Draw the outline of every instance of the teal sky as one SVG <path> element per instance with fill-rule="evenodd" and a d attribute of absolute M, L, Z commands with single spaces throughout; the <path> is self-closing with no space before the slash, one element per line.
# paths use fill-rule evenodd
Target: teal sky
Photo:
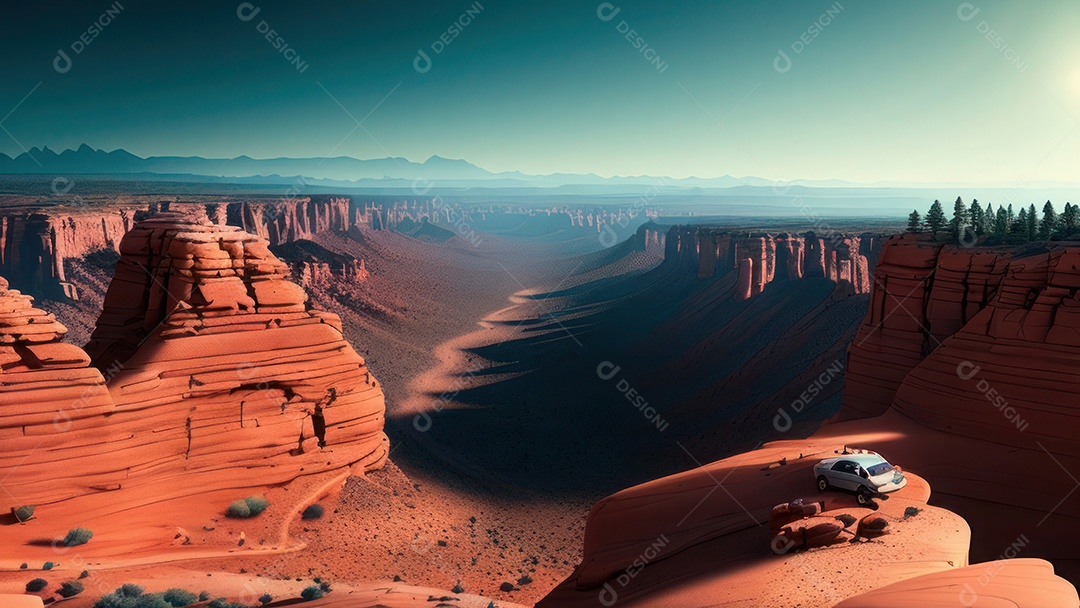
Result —
<path fill-rule="evenodd" d="M 611 3 L 620 9 L 609 22 L 598 17 L 598 2 L 573 2 L 309 3 L 301 6 L 256 1 L 260 11 L 248 22 L 238 18 L 237 3 L 198 1 L 167 7 L 145 0 L 121 0 L 123 9 L 77 54 L 70 47 L 112 4 L 100 2 L 22 8 L 0 26 L 4 57 L 0 116 L 15 108 L 2 123 L 0 150 L 12 156 L 31 146 L 121 148 L 140 155 L 405 157 L 420 161 L 432 155 L 466 159 L 489 170 L 683 176 L 753 175 L 784 179 L 846 179 L 850 181 L 1024 183 L 1043 181 L 1080 182 L 1075 162 L 1080 153 L 1080 3 L 1067 1 L 1030 3 L 980 2 L 687 2 L 669 5 L 634 0 Z M 307 67 L 301 72 L 259 32 L 261 22 L 275 30 Z M 471 6 L 475 15 L 439 54 L 431 47 Z M 653 63 L 620 32 L 632 28 L 656 54 Z M 58 49 L 72 57 L 71 69 L 61 74 L 53 68 Z M 419 49 L 432 59 L 428 72 L 413 69 Z M 778 50 L 791 58 L 790 70 L 776 70 Z"/>

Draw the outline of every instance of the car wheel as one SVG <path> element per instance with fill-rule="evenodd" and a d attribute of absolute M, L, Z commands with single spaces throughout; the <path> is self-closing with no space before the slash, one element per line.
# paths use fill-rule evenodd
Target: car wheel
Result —
<path fill-rule="evenodd" d="M 830 485 L 828 479 L 824 476 L 819 476 L 817 479 L 817 486 L 819 491 L 825 491 L 829 489 Z"/>
<path fill-rule="evenodd" d="M 859 505 L 865 505 L 869 503 L 871 498 L 871 493 L 869 489 L 865 486 L 860 486 L 857 492 L 856 500 Z"/>

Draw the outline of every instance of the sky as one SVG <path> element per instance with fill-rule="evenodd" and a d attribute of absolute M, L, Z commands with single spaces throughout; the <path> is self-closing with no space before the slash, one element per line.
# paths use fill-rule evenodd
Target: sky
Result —
<path fill-rule="evenodd" d="M 0 151 L 13 156 L 32 146 L 122 148 L 136 154 L 275 157 L 462 158 L 491 171 L 712 177 L 726 175 L 787 179 L 842 179 L 857 182 L 1026 184 L 1039 181 L 1080 182 L 1075 160 L 1080 157 L 1080 3 L 1070 0 L 1037 2 L 952 2 L 760 1 L 659 3 L 645 0 L 516 2 L 469 0 L 398 2 L 152 2 L 148 0 L 24 3 L 1 23 Z"/>

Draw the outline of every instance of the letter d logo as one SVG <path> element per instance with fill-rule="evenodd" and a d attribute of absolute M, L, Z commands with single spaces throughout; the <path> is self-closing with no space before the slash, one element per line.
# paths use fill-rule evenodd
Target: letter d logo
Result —
<path fill-rule="evenodd" d="M 422 50 L 418 50 L 417 55 L 414 59 L 413 66 L 416 71 L 421 74 L 427 73 L 432 67 L 432 62 L 429 56 Z"/>
<path fill-rule="evenodd" d="M 616 7 L 611 3 L 605 2 L 598 5 L 597 10 L 597 17 L 602 21 L 611 21 L 621 10 L 621 8 Z"/>
<path fill-rule="evenodd" d="M 72 62 L 69 56 L 62 50 L 58 50 L 57 55 L 54 59 L 53 64 L 55 71 L 61 74 L 67 73 L 72 67 Z"/>
<path fill-rule="evenodd" d="M 238 5 L 236 13 L 238 18 L 242 21 L 247 22 L 252 20 L 261 10 L 261 8 L 255 7 L 252 3 L 244 2 Z"/>

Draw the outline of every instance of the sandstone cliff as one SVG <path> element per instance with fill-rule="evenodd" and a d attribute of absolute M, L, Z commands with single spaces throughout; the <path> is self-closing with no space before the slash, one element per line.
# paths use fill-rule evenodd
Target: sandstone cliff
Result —
<path fill-rule="evenodd" d="M 735 271 L 737 278 L 737 297 L 746 299 L 761 293 L 767 284 L 779 280 L 790 280 L 808 277 L 825 277 L 835 282 L 849 283 L 857 294 L 870 293 L 872 281 L 869 270 L 876 262 L 882 239 L 872 234 L 854 235 L 831 234 L 823 238 L 812 232 L 801 234 L 736 233 L 707 227 L 676 226 L 669 229 L 666 240 L 665 259 L 695 269 L 698 277 L 719 277 Z"/>
<path fill-rule="evenodd" d="M 118 251 L 121 240 L 136 222 L 154 211 L 167 209 L 205 211 L 213 223 L 236 226 L 267 239 L 272 246 L 312 238 L 324 232 L 347 232 L 350 226 L 350 202 L 348 198 L 299 198 L 200 203 L 190 202 L 154 202 L 138 205 L 134 204 L 68 207 L 60 206 L 9 209 L 0 216 L 0 273 L 21 290 L 53 299 L 79 299 L 78 287 L 68 280 L 64 262 L 101 250 Z"/>
<path fill-rule="evenodd" d="M 28 298 L 11 290 L 0 294 L 4 312 L 0 343 L 10 350 L 0 384 L 0 471 L 6 478 L 5 486 L 23 503 L 45 503 L 102 490 L 153 486 L 164 500 L 187 492 L 283 484 L 300 476 L 355 467 L 361 471 L 382 466 L 389 449 L 383 429 L 383 393 L 360 356 L 343 340 L 337 315 L 309 310 L 303 289 L 287 280 L 287 267 L 269 252 L 266 239 L 186 214 L 166 211 L 139 222 L 120 242 L 121 257 L 88 351 L 59 342 L 64 329 L 42 312 L 30 307 Z M 105 375 L 88 365 L 91 356 Z"/>

